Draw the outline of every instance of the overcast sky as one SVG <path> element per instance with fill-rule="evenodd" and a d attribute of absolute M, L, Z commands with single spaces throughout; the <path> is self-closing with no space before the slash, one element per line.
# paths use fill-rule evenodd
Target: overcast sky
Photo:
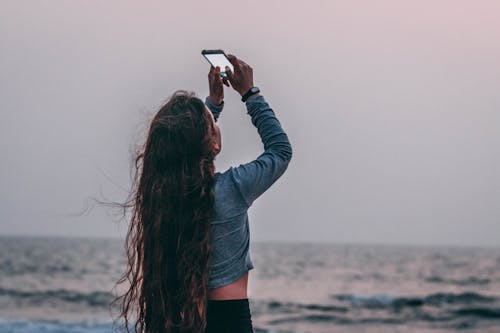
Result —
<path fill-rule="evenodd" d="M 294 150 L 293 160 L 284 176 L 255 202 L 250 211 L 252 240 L 314 241 L 457 245 L 500 245 L 500 22 L 500 1 L 386 1 L 273 1 L 269 0 L 239 1 L 2 1 L 0 7 L 0 152 L 0 234 L 124 237 L 126 222 L 117 223 L 116 211 L 97 207 L 82 217 L 71 216 L 84 209 L 87 196 L 123 201 L 130 187 L 131 149 L 142 142 L 151 117 L 176 89 L 188 89 L 203 99 L 208 92 L 207 75 L 209 66 L 200 53 L 202 49 L 221 48 L 243 59 L 254 68 L 255 84 L 259 86 L 288 134 Z M 263 151 L 262 143 L 235 91 L 226 89 L 226 106 L 219 120 L 224 147 L 216 162 L 218 172 L 253 159 Z"/>

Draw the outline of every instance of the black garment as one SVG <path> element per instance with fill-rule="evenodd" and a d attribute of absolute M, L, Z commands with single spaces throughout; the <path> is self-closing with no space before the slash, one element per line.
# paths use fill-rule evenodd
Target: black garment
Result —
<path fill-rule="evenodd" d="M 243 299 L 223 300 L 208 300 L 207 305 L 207 326 L 206 333 L 254 333 L 251 317 L 248 298 Z"/>

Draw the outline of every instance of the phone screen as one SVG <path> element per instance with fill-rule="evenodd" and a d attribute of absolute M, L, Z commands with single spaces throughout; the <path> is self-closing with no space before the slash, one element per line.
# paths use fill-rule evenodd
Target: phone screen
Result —
<path fill-rule="evenodd" d="M 211 64 L 214 68 L 215 67 L 219 66 L 221 71 L 221 75 L 225 77 L 225 67 L 227 66 L 232 70 L 230 71 L 234 71 L 233 65 L 231 64 L 227 58 L 224 53 L 205 53 L 204 56 Z"/>

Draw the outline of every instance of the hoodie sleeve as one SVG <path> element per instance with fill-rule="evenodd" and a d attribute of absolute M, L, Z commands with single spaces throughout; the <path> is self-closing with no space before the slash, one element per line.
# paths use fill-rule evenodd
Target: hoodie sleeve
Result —
<path fill-rule="evenodd" d="M 246 102 L 247 114 L 251 116 L 252 123 L 257 129 L 264 146 L 264 152 L 254 160 L 245 164 L 230 168 L 232 176 L 236 186 L 239 190 L 247 206 L 250 207 L 254 201 L 282 176 L 288 166 L 292 156 L 292 148 L 287 135 L 283 129 L 274 112 L 261 94 L 251 99 Z"/>
<path fill-rule="evenodd" d="M 210 100 L 208 96 L 207 96 L 205 100 L 205 104 L 209 109 L 212 113 L 216 122 L 219 116 L 222 111 L 224 106 L 224 102 L 223 102 L 219 105 L 214 105 Z"/>

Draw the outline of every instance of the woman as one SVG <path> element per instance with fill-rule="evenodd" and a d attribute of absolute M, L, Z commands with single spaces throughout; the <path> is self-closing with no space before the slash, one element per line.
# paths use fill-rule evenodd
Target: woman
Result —
<path fill-rule="evenodd" d="M 131 312 L 134 316 L 136 332 L 158 333 L 183 332 L 198 333 L 221 332 L 242 333 L 253 332 L 247 292 L 248 272 L 254 267 L 249 254 L 249 224 L 247 211 L 254 201 L 274 183 L 286 170 L 292 155 L 291 145 L 274 113 L 261 94 L 253 89 L 253 70 L 249 65 L 232 55 L 227 55 L 234 67 L 234 73 L 226 67 L 227 78 L 221 79 L 220 68 L 211 68 L 209 74 L 210 95 L 204 101 L 185 91 L 177 91 L 152 119 L 147 139 L 136 159 L 136 170 L 130 206 L 134 209 L 126 241 L 128 270 L 118 283 L 128 282 L 126 293 L 114 301 L 121 300 L 121 315 L 125 320 L 127 331 Z M 215 172 L 214 159 L 221 149 L 221 134 L 217 122 L 224 105 L 224 84 L 242 95 L 252 122 L 256 127 L 264 145 L 264 152 L 253 161 L 230 168 L 223 172 Z"/>

